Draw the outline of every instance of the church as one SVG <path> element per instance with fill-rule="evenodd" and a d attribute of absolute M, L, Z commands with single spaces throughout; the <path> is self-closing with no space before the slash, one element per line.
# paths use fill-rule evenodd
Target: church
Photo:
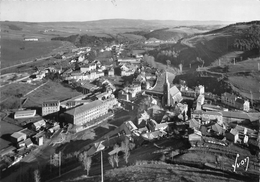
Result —
<path fill-rule="evenodd" d="M 178 88 L 174 85 L 172 84 L 175 77 L 175 75 L 171 73 L 167 72 L 164 72 L 164 73 L 159 76 L 158 77 L 155 86 L 150 90 L 145 90 L 146 94 L 151 95 L 157 98 L 160 98 L 162 102 L 161 102 L 163 107 L 167 107 L 165 108 L 171 107 L 182 101 L 183 98 L 182 97 L 181 93 Z"/>

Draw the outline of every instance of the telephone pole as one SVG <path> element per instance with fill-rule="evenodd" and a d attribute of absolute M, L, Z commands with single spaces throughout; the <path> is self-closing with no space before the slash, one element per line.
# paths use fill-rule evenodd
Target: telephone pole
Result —
<path fill-rule="evenodd" d="M 103 171 L 103 158 L 102 149 L 101 151 L 101 182 L 104 182 Z"/>
<path fill-rule="evenodd" d="M 59 153 L 59 176 L 61 176 L 61 150 Z"/>

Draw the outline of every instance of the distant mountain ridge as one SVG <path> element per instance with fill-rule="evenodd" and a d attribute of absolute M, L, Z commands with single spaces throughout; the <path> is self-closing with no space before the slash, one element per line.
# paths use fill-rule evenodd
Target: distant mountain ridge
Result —
<path fill-rule="evenodd" d="M 184 26 L 205 25 L 226 25 L 234 22 L 220 21 L 192 21 L 184 20 L 186 21 L 176 20 L 151 20 L 131 19 L 102 19 L 102 20 L 74 22 L 27 22 L 7 21 L 1 21 L 2 26 L 3 25 L 14 24 L 22 25 L 22 24 L 26 25 L 37 26 L 41 25 L 45 27 L 46 26 L 73 26 L 77 25 L 78 26 L 99 27 L 123 27 L 136 27 L 141 28 L 139 27 L 148 28 L 156 27 L 159 28 L 180 26 Z"/>

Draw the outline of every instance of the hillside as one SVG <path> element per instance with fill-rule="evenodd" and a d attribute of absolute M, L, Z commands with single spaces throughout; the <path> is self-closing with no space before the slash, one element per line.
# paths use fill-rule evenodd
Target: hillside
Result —
<path fill-rule="evenodd" d="M 230 22 L 214 21 L 186 21 L 164 20 L 154 20 L 122 19 L 107 19 L 103 20 L 92 21 L 78 22 L 41 22 L 37 23 L 29 22 L 8 22 L 10 21 L 1 22 L 1 27 L 6 30 L 18 30 L 16 31 L 27 30 L 42 31 L 48 29 L 54 29 L 53 32 L 58 31 L 72 33 L 78 32 L 83 31 L 90 31 L 94 30 L 96 31 L 113 30 L 117 32 L 115 33 L 121 32 L 125 32 L 129 29 L 135 31 L 139 29 L 151 30 L 158 29 L 166 27 L 187 26 L 207 25 L 211 26 L 218 25 L 225 25 L 230 24 Z"/>
<path fill-rule="evenodd" d="M 185 38 L 178 43 L 175 48 L 179 53 L 178 60 L 187 66 L 190 64 L 198 64 L 197 57 L 201 58 L 204 62 L 204 66 L 208 66 L 215 62 L 218 63 L 218 59 L 221 59 L 221 63 L 229 62 L 235 59 L 238 61 L 244 60 L 250 57 L 254 57 L 259 56 L 260 40 L 260 26 L 259 22 L 250 22 L 248 23 L 241 23 L 230 25 L 226 27 L 209 32 L 197 35 L 191 37 Z"/>
<path fill-rule="evenodd" d="M 169 40 L 176 41 L 176 42 L 180 39 L 189 35 L 192 35 L 206 32 L 212 30 L 212 28 L 214 28 L 217 26 L 206 26 L 200 25 L 202 26 L 181 26 L 169 28 L 165 28 L 147 31 L 139 31 L 129 32 L 129 33 L 142 36 L 146 38 L 147 40 L 151 38 L 155 38 L 161 40 Z M 217 27 L 219 27 L 218 25 Z"/>
<path fill-rule="evenodd" d="M 108 44 L 114 41 L 115 41 L 115 39 L 111 37 L 104 37 L 90 36 L 86 34 L 82 35 L 73 35 L 66 37 L 55 37 L 50 40 L 53 40 L 66 41 L 70 42 L 79 47 L 88 46 L 100 46 Z"/>

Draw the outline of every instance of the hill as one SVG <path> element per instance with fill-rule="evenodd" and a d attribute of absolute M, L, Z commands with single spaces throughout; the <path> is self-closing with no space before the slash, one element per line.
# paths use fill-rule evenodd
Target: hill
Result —
<path fill-rule="evenodd" d="M 238 61 L 244 60 L 250 57 L 254 57 L 259 56 L 260 40 L 260 26 L 259 22 L 255 21 L 254 22 L 242 23 L 233 24 L 226 27 L 201 34 L 182 39 L 175 47 L 175 51 L 179 52 L 178 60 L 188 67 L 190 63 L 191 64 L 198 63 L 197 57 L 202 59 L 204 61 L 200 65 L 208 66 L 215 62 L 219 63 L 218 60 L 220 59 L 222 63 L 229 62 L 235 59 Z"/>

